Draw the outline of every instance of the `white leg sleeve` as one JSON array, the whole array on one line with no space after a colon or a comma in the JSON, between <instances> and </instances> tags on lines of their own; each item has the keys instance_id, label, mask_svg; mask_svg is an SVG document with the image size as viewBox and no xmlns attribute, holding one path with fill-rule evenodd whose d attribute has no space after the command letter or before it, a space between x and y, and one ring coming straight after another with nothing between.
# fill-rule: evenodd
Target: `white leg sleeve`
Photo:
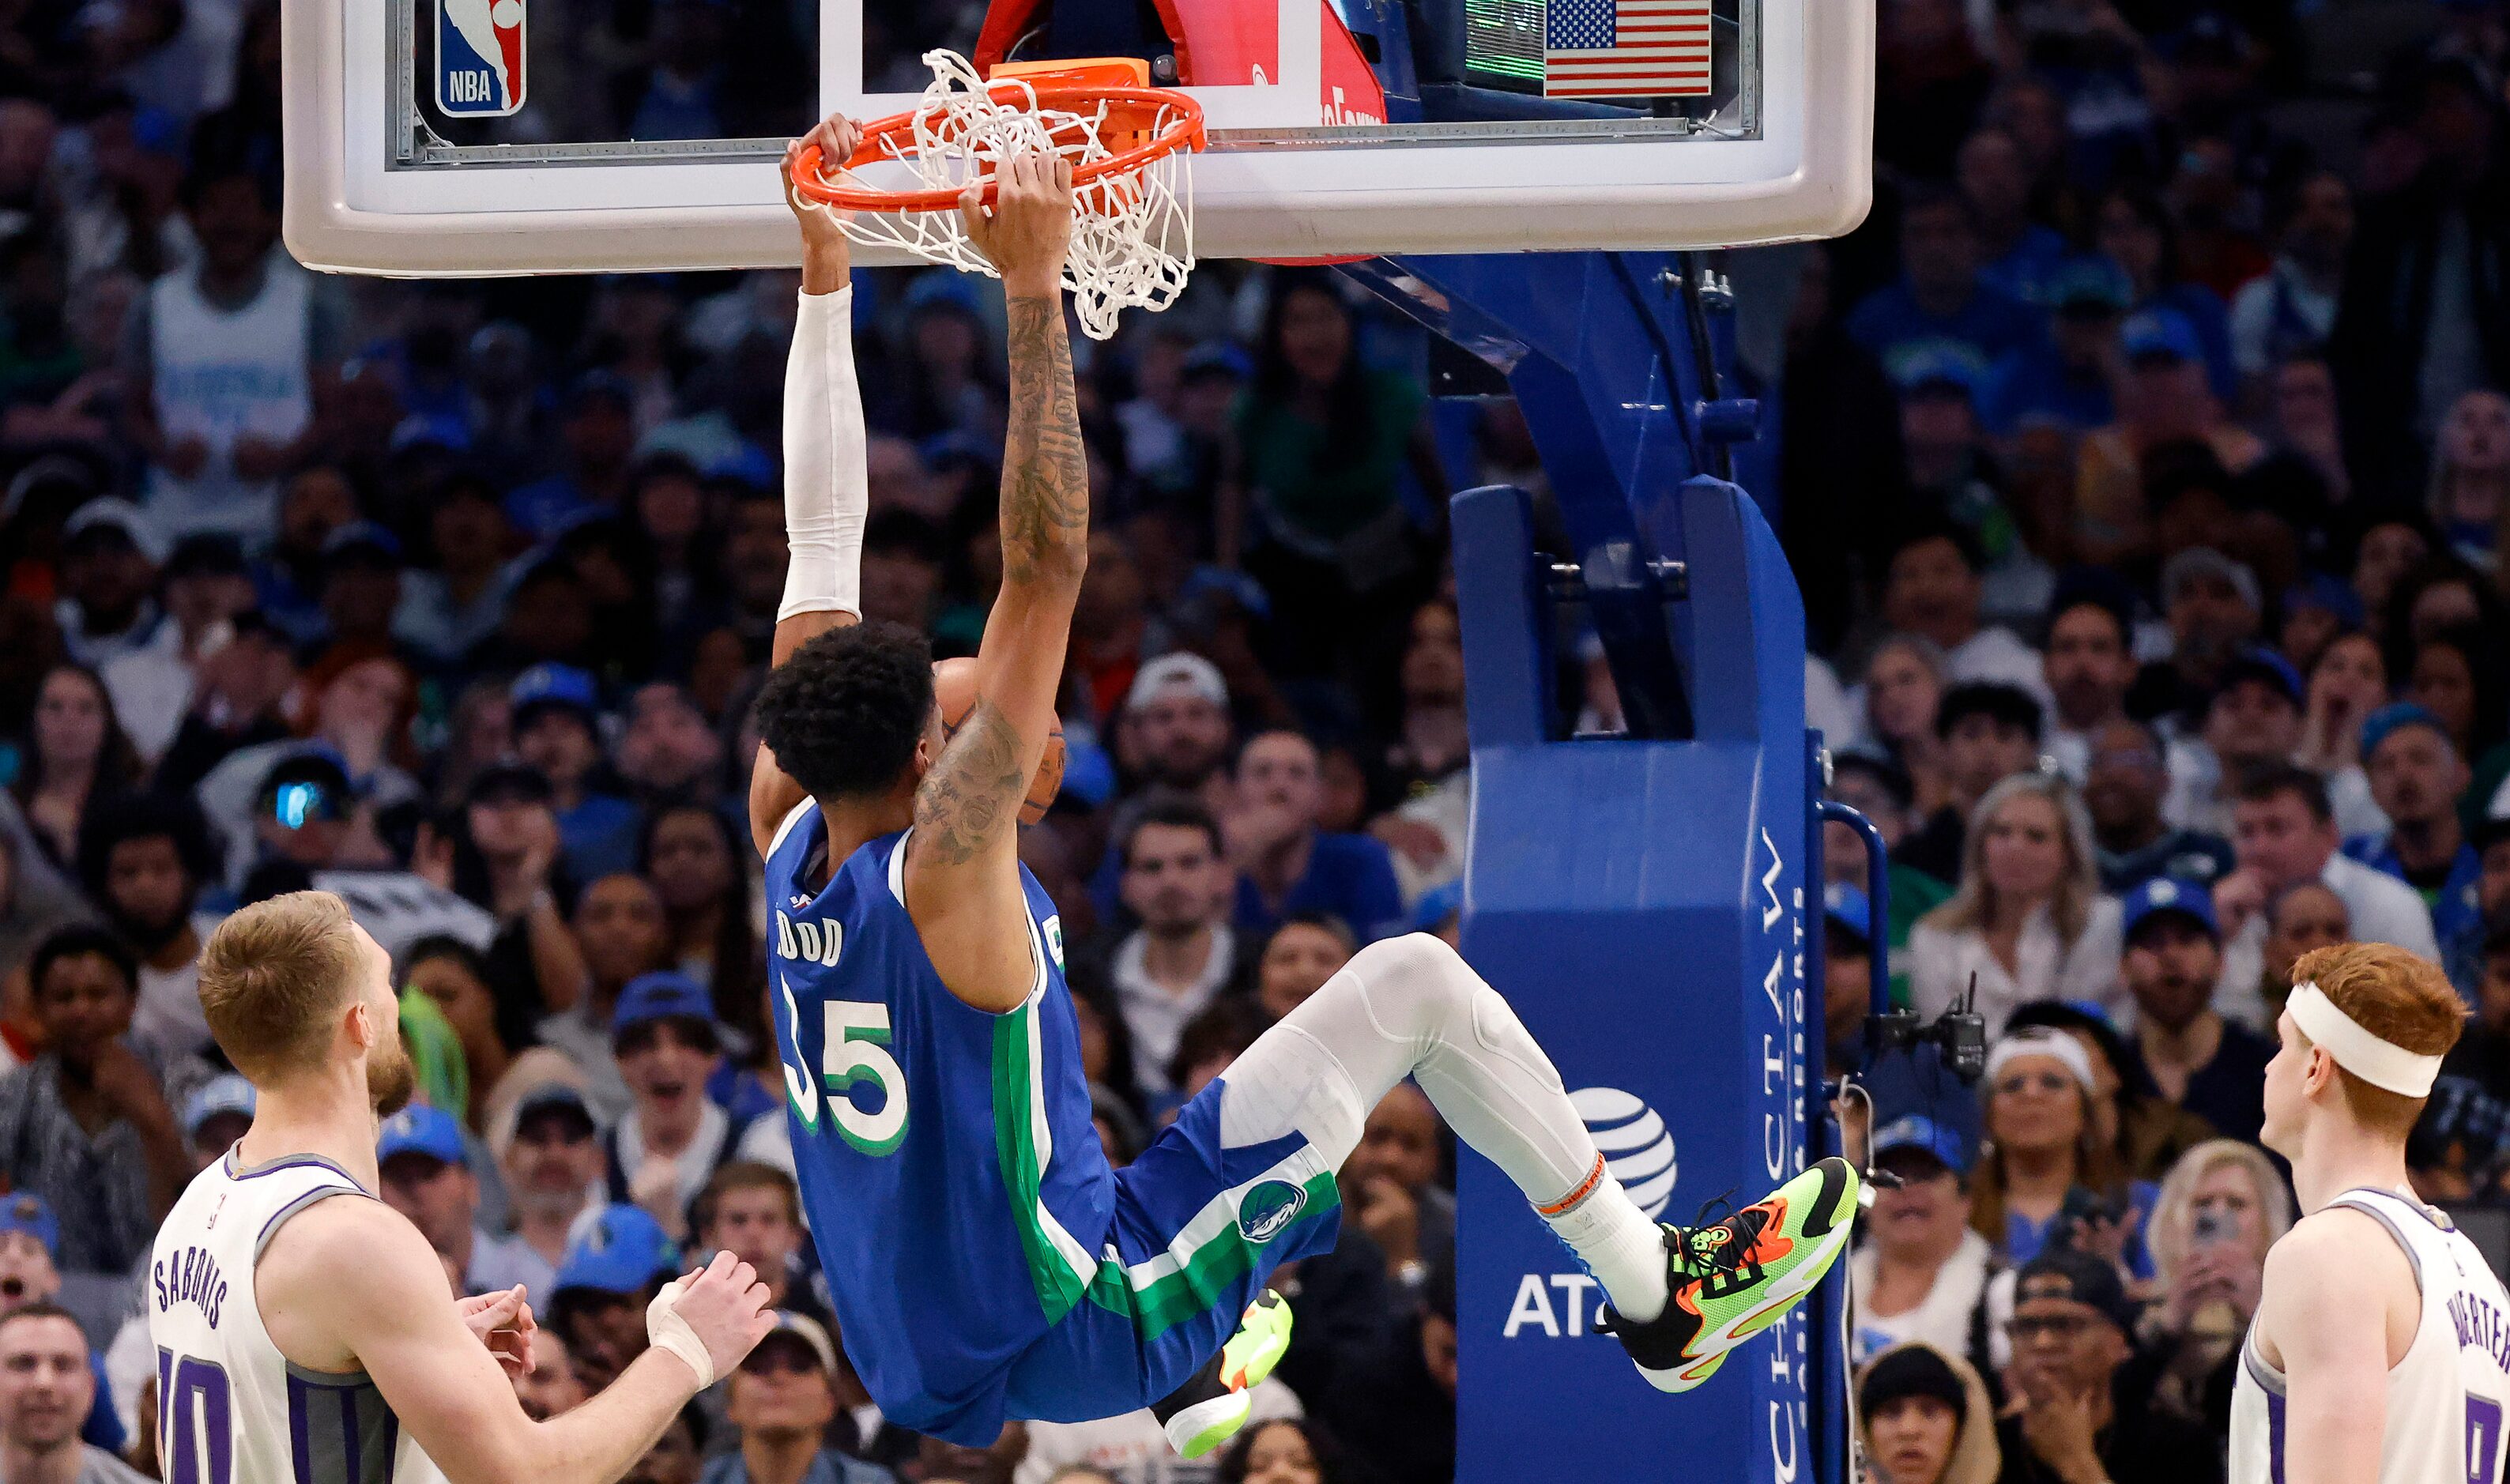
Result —
<instances>
[{"instance_id":1,"label":"white leg sleeve","mask_svg":"<svg viewBox=\"0 0 2510 1484\"><path fill-rule=\"evenodd\" d=\"M801 294L786 373L783 409L784 495L789 564L779 621L805 612L835 611L859 614L859 552L867 512L867 442L851 339L852 285L831 295Z\"/></svg>"},{"instance_id":2,"label":"white leg sleeve","mask_svg":"<svg viewBox=\"0 0 2510 1484\"><path fill-rule=\"evenodd\" d=\"M1365 1116L1399 1081L1413 1077L1464 1143L1498 1164L1603 1282L1616 1309L1635 1319L1653 1318L1664 1304L1664 1262L1659 1235L1609 1172L1552 1064L1503 999L1439 939L1417 933L1370 945L1261 1039L1223 1075L1222 1141L1232 1148L1300 1131L1338 1168L1356 1144Z\"/></svg>"}]
</instances>

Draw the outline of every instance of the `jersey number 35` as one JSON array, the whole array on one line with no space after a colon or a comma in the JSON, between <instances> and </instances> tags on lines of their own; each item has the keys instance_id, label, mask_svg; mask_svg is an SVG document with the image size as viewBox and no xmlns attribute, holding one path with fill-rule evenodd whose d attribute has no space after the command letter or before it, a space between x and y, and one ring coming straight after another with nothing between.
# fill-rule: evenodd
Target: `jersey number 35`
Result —
<instances>
[{"instance_id":1,"label":"jersey number 35","mask_svg":"<svg viewBox=\"0 0 2510 1484\"><path fill-rule=\"evenodd\" d=\"M908 1096L902 1069L888 1048L893 1032L887 1005L841 1001L823 1002L822 1080L829 1094L826 1111L841 1138L857 1151L873 1157L892 1155L902 1142L908 1116ZM820 1091L807 1071L786 1060L783 1067L789 1099L797 1119L807 1130L817 1131L820 1114ZM798 1060L798 1011L790 987L778 975L788 1023L796 1028L794 1054ZM876 1093L875 1111L865 1112L853 1095L857 1084L871 1084Z\"/></svg>"}]
</instances>

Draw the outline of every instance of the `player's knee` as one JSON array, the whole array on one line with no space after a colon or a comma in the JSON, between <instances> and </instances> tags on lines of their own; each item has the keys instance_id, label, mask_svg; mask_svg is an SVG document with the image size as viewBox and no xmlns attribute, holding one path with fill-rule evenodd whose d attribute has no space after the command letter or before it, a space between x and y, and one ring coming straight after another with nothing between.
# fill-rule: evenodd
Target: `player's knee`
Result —
<instances>
[{"instance_id":1,"label":"player's knee","mask_svg":"<svg viewBox=\"0 0 2510 1484\"><path fill-rule=\"evenodd\" d=\"M1486 988L1454 949L1435 936L1418 932L1381 940L1361 949L1349 966L1366 989L1372 1012L1390 1029L1432 1031L1471 1014L1475 991Z\"/></svg>"}]
</instances>

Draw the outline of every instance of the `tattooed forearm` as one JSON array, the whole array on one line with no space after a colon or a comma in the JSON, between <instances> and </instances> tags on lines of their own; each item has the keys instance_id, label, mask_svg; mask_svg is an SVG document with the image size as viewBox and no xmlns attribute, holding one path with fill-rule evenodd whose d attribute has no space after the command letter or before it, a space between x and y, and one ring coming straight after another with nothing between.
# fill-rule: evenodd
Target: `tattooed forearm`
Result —
<instances>
[{"instance_id":1,"label":"tattooed forearm","mask_svg":"<svg viewBox=\"0 0 2510 1484\"><path fill-rule=\"evenodd\" d=\"M1028 780L1019 765L1020 740L1016 730L996 704L980 699L921 784L916 799L916 843L931 853L930 858L941 864L962 864L973 858L1014 827Z\"/></svg>"},{"instance_id":2,"label":"tattooed forearm","mask_svg":"<svg viewBox=\"0 0 2510 1484\"><path fill-rule=\"evenodd\" d=\"M1000 518L1005 579L1013 585L1059 577L1076 583L1085 560L1089 500L1086 453L1080 433L1069 343L1059 295L1046 298L1014 297L1008 300L1010 400Z\"/></svg>"}]
</instances>

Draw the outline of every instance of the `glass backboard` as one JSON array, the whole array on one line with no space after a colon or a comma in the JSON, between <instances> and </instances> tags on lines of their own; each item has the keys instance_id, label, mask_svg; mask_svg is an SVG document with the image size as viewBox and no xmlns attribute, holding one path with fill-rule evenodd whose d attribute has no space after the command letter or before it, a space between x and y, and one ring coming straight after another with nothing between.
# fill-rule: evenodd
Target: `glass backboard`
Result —
<instances>
[{"instance_id":1,"label":"glass backboard","mask_svg":"<svg viewBox=\"0 0 2510 1484\"><path fill-rule=\"evenodd\" d=\"M414 275L776 266L797 250L775 172L784 141L832 107L870 117L911 108L934 46L989 61L1130 54L1204 104L1212 145L1194 161L1198 251L1206 256L1296 257L1373 253L1735 246L1834 235L1861 220L1869 199L1874 49L1871 0L285 0L288 246L315 268Z\"/></svg>"}]
</instances>

